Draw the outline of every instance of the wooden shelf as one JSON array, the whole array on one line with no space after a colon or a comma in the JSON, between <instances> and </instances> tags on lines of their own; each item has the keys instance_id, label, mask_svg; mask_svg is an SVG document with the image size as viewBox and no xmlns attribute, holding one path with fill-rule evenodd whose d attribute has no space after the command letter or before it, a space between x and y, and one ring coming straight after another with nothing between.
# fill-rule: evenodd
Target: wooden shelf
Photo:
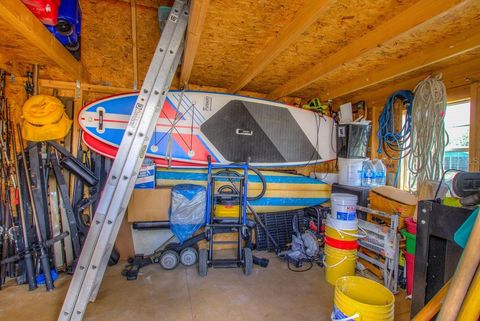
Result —
<instances>
[{"instance_id":1,"label":"wooden shelf","mask_svg":"<svg viewBox=\"0 0 480 321\"><path fill-rule=\"evenodd\" d=\"M0 65L9 71L21 75L29 64L36 63L42 66L42 69L48 69L48 74L54 78L73 80L84 80L82 64L73 57L61 44L29 10L20 0L1 0L0 5Z\"/></svg>"}]
</instances>

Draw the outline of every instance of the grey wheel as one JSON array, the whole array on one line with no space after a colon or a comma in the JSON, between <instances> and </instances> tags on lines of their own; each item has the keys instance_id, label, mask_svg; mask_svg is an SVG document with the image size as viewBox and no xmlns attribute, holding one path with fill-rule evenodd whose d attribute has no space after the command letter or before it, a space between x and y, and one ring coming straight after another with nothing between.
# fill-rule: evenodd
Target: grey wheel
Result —
<instances>
[{"instance_id":1,"label":"grey wheel","mask_svg":"<svg viewBox=\"0 0 480 321\"><path fill-rule=\"evenodd\" d=\"M187 247L180 252L180 262L185 266L190 266L194 265L197 261L198 255L198 253L196 249L192 247Z\"/></svg>"},{"instance_id":2,"label":"grey wheel","mask_svg":"<svg viewBox=\"0 0 480 321\"><path fill-rule=\"evenodd\" d=\"M243 250L243 254L244 260L242 268L244 273L244 275L248 276L252 273L253 269L253 256L250 248L244 248Z\"/></svg>"},{"instance_id":3,"label":"grey wheel","mask_svg":"<svg viewBox=\"0 0 480 321\"><path fill-rule=\"evenodd\" d=\"M205 277L207 275L208 269L208 249L200 249L199 253L198 264L198 272L201 277Z\"/></svg>"},{"instance_id":4,"label":"grey wheel","mask_svg":"<svg viewBox=\"0 0 480 321\"><path fill-rule=\"evenodd\" d=\"M166 270L171 270L175 269L178 265L180 261L180 259L178 253L172 250L167 250L162 253L160 257L159 263L162 268Z\"/></svg>"}]
</instances>

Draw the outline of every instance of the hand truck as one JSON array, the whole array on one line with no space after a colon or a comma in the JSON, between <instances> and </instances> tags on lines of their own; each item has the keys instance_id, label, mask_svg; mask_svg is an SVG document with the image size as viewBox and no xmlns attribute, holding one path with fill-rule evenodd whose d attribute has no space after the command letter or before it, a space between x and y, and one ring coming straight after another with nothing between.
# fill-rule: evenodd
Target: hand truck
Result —
<instances>
[{"instance_id":1,"label":"hand truck","mask_svg":"<svg viewBox=\"0 0 480 321\"><path fill-rule=\"evenodd\" d=\"M199 252L199 260L198 269L199 275L203 277L207 275L209 267L227 268L242 267L244 275L251 275L253 266L253 257L251 248L248 244L244 247L243 243L250 239L250 230L247 225L247 208L248 174L249 168L248 163L225 165L212 164L210 156L208 162L207 195L205 235L209 245L207 249L201 249ZM223 196L234 198L238 203L238 217L225 218L215 216L216 199ZM232 258L214 258L214 246L217 244L234 244L237 243L236 257ZM238 235L236 241L218 241L214 240L214 235L217 234L217 230L227 228ZM232 186L233 184L237 188L231 188L232 193L225 194L225 186ZM218 189L216 185L222 185Z\"/></svg>"}]
</instances>

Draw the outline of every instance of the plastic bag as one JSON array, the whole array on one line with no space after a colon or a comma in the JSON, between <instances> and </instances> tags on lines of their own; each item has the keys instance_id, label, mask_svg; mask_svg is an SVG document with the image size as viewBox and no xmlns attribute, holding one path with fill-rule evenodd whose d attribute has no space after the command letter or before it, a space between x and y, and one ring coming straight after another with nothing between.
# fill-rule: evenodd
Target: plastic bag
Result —
<instances>
[{"instance_id":1,"label":"plastic bag","mask_svg":"<svg viewBox=\"0 0 480 321\"><path fill-rule=\"evenodd\" d=\"M170 224L172 233L176 236L181 243L182 243L193 235L199 228L205 224L206 198L206 189L204 186L191 184L180 184L172 187L172 193L170 213Z\"/></svg>"}]
</instances>

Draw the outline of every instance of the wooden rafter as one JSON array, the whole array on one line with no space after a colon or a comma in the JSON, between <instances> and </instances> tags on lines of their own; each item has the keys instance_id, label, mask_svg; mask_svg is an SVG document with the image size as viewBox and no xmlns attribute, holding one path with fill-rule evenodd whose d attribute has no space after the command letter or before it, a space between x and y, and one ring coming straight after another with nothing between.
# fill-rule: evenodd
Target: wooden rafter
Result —
<instances>
[{"instance_id":1,"label":"wooden rafter","mask_svg":"<svg viewBox=\"0 0 480 321\"><path fill-rule=\"evenodd\" d=\"M423 68L432 65L460 56L469 52L480 48L480 28L474 28L463 34L457 35L429 48L401 58L397 63L392 63L387 67L381 69L368 74L355 80L350 81L344 85L334 87L324 93L325 98L333 99L339 97L376 85L383 82L391 80Z\"/></svg>"},{"instance_id":2,"label":"wooden rafter","mask_svg":"<svg viewBox=\"0 0 480 321\"><path fill-rule=\"evenodd\" d=\"M180 78L180 88L188 84L193 66L194 61L197 51L206 16L209 4L209 0L194 0L190 6L190 16L188 26L185 46Z\"/></svg>"},{"instance_id":3,"label":"wooden rafter","mask_svg":"<svg viewBox=\"0 0 480 321\"><path fill-rule=\"evenodd\" d=\"M450 102L450 89L468 84L467 79L475 79L480 78L480 60L475 58L463 62L441 67L431 66L425 68L422 72L418 71L402 80L390 81L371 88L368 88L344 97L339 100L335 100L338 104L347 101L353 101L366 100L368 105L374 107L383 107L389 95L397 90L404 89L413 90L418 83L432 73L437 72L442 73L444 82L447 88L447 97Z\"/></svg>"},{"instance_id":4,"label":"wooden rafter","mask_svg":"<svg viewBox=\"0 0 480 321\"><path fill-rule=\"evenodd\" d=\"M60 43L26 7L20 0L2 0L0 3L0 19L6 22L10 28L16 31L29 41L26 46L36 47L51 60L59 66L70 76L76 80L82 80L82 66Z\"/></svg>"},{"instance_id":5,"label":"wooden rafter","mask_svg":"<svg viewBox=\"0 0 480 321\"><path fill-rule=\"evenodd\" d=\"M299 10L292 21L287 25L284 28L278 36L267 43L266 45L253 61L250 66L234 83L228 90L233 93L237 92L245 86L269 64L285 50L290 45L302 35L326 10L330 1L322 0L309 0L303 7L303 9Z\"/></svg>"},{"instance_id":6,"label":"wooden rafter","mask_svg":"<svg viewBox=\"0 0 480 321\"><path fill-rule=\"evenodd\" d=\"M323 75L333 70L339 66L385 43L403 35L415 27L447 11L462 2L461 0L421 0L418 2L396 15L362 37L357 39L334 54L312 68L275 89L266 96L270 99L276 99L285 96L309 85L317 80Z\"/></svg>"}]
</instances>

